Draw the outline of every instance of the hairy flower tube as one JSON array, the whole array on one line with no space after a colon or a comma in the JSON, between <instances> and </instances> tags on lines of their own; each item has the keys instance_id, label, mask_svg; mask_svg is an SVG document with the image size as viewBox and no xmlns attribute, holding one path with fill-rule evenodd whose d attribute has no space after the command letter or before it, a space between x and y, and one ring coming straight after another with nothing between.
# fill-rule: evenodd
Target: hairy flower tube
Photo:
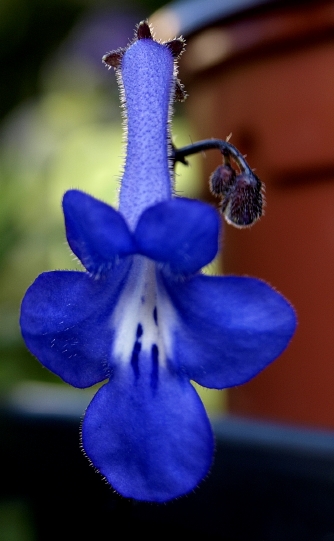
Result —
<instances>
[{"instance_id":1,"label":"hairy flower tube","mask_svg":"<svg viewBox=\"0 0 334 541\"><path fill-rule=\"evenodd\" d=\"M169 126L171 104L176 94L181 95L182 89L176 77L176 57L183 49L182 39L163 44L153 40L147 22L138 26L136 39L124 50L119 50L104 56L105 61L116 68L126 115L127 142L126 159L121 183L119 211L79 190L68 190L63 199L66 233L70 248L84 266L85 271L54 271L41 274L27 291L22 303L20 324L26 345L43 365L75 387L84 388L104 381L85 412L82 428L82 446L90 461L122 496L146 501L163 502L187 493L196 487L209 471L213 456L214 440L209 420L191 380L205 387L220 389L244 383L257 374L285 349L295 329L295 313L285 299L265 283L254 278L229 276L212 277L201 274L199 270L214 258L219 248L220 217L214 208L201 202L173 196L173 148L170 141Z\"/></svg>"}]
</instances>

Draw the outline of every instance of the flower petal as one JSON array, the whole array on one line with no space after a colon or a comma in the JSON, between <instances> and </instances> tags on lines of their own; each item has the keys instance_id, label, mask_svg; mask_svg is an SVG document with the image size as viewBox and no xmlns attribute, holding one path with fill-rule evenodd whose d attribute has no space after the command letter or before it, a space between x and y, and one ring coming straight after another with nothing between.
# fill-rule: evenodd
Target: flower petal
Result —
<instances>
[{"instance_id":1,"label":"flower petal","mask_svg":"<svg viewBox=\"0 0 334 541\"><path fill-rule=\"evenodd\" d=\"M189 378L206 387L221 388L242 384L254 376L282 353L294 333L296 322L294 310L282 296L261 280L245 277L212 277L200 275L183 282L164 279L164 285L174 306L174 312L178 314L178 321L173 324L173 352L172 365L176 371L187 374Z\"/></svg>"},{"instance_id":2,"label":"flower petal","mask_svg":"<svg viewBox=\"0 0 334 541\"><path fill-rule=\"evenodd\" d=\"M57 271L41 274L27 291L22 303L20 321L22 334L27 346L43 365L58 375L65 381L76 387L87 387L107 378L110 371L109 360L113 334L109 323L111 314L116 304L128 273L129 264L126 260L108 278L93 279L83 272L65 271Z\"/></svg>"},{"instance_id":3,"label":"flower petal","mask_svg":"<svg viewBox=\"0 0 334 541\"><path fill-rule=\"evenodd\" d=\"M117 256L121 257L134 253L134 246L132 236L122 215L110 206L78 190L70 190L64 194L63 203L67 240L72 250L89 272L97 274L111 268Z\"/></svg>"},{"instance_id":4,"label":"flower petal","mask_svg":"<svg viewBox=\"0 0 334 541\"><path fill-rule=\"evenodd\" d=\"M135 238L139 252L154 260L166 264L171 273L178 274L189 274L194 273L207 264L214 258L218 250L218 239L220 224L218 213L210 206L198 201L181 198L178 198L163 202L149 208L141 215L135 231Z\"/></svg>"},{"instance_id":5,"label":"flower petal","mask_svg":"<svg viewBox=\"0 0 334 541\"><path fill-rule=\"evenodd\" d=\"M99 390L88 407L82 427L82 441L84 449L90 459L116 490L124 496L146 501L164 502L188 492L195 488L209 470L213 452L213 438L211 428L203 406L196 392L189 382L173 375L165 368L159 369L158 385L151 381L154 368L151 358L147 355L140 357L140 374L130 365L124 365L114 373L113 379Z\"/></svg>"}]
</instances>

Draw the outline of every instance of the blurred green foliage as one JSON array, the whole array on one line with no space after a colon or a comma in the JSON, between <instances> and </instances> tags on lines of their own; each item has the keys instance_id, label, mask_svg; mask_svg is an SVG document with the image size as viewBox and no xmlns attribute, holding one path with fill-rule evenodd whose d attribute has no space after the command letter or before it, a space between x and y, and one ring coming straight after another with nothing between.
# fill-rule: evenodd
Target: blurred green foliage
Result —
<instances>
[{"instance_id":1,"label":"blurred green foliage","mask_svg":"<svg viewBox=\"0 0 334 541\"><path fill-rule=\"evenodd\" d=\"M0 0L0 62L2 73L0 88L1 97L0 104L0 117L2 117L20 101L36 94L38 90L38 70L48 54L56 49L85 8L85 2L74 0L49 0L45 2L41 0Z\"/></svg>"},{"instance_id":2,"label":"blurred green foliage","mask_svg":"<svg viewBox=\"0 0 334 541\"><path fill-rule=\"evenodd\" d=\"M29 507L24 501L18 500L0 501L0 541L35 541L35 535L30 513Z\"/></svg>"}]
</instances>

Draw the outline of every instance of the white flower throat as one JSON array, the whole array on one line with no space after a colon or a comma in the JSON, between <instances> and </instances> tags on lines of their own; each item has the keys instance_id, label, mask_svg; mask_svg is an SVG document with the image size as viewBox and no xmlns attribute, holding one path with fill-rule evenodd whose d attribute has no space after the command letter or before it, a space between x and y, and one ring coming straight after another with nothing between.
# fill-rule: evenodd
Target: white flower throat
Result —
<instances>
[{"instance_id":1,"label":"white flower throat","mask_svg":"<svg viewBox=\"0 0 334 541\"><path fill-rule=\"evenodd\" d=\"M127 283L118 303L112 318L112 326L115 331L115 338L112 353L112 357L124 363L131 363L136 376L140 376L141 368L141 357L152 358L152 369L157 369L157 365L166 367L166 347L169 341L166 326L162 326L159 322L160 309L162 300L158 294L158 288L156 276L156 264L147 258L140 256L135 258Z\"/></svg>"}]
</instances>

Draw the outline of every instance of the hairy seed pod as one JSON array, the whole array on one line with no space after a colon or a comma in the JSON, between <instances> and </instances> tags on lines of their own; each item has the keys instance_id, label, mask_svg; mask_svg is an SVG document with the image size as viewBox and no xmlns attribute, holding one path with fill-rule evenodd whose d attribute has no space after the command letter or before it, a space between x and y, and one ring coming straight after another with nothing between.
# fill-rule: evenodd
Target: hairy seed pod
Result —
<instances>
[{"instance_id":1,"label":"hairy seed pod","mask_svg":"<svg viewBox=\"0 0 334 541\"><path fill-rule=\"evenodd\" d=\"M210 189L213 195L218 196L225 196L229 193L235 182L236 174L232 167L228 164L224 164L217 167L217 168L212 174L209 181Z\"/></svg>"},{"instance_id":2,"label":"hairy seed pod","mask_svg":"<svg viewBox=\"0 0 334 541\"><path fill-rule=\"evenodd\" d=\"M250 174L244 172L236 176L234 185L232 186L222 202L221 209L227 222L239 228L250 226L262 216L263 210L263 204L262 183L254 173Z\"/></svg>"}]
</instances>

